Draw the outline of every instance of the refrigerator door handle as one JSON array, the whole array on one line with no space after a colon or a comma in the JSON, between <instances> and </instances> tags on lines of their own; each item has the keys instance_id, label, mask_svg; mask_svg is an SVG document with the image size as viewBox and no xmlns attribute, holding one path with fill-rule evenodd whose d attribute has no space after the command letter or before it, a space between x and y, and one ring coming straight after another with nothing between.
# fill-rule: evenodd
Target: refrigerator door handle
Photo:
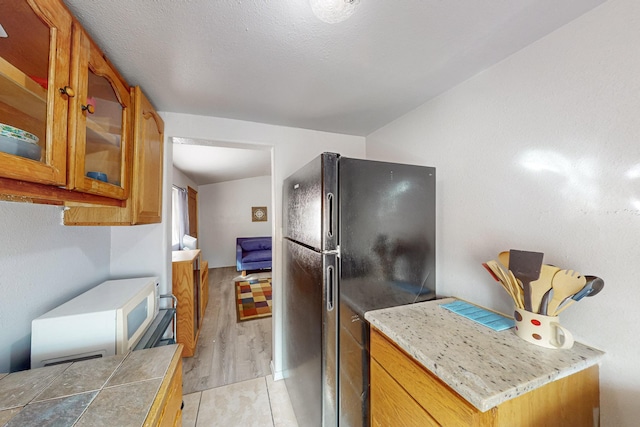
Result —
<instances>
[{"instance_id":1,"label":"refrigerator door handle","mask_svg":"<svg viewBox=\"0 0 640 427\"><path fill-rule=\"evenodd\" d=\"M325 216L327 224L326 223L327 237L334 237L334 197L333 193L329 193L326 195L327 201L327 213Z\"/></svg>"},{"instance_id":2,"label":"refrigerator door handle","mask_svg":"<svg viewBox=\"0 0 640 427\"><path fill-rule=\"evenodd\" d=\"M327 293L326 297L327 307L327 311L329 312L333 310L335 306L334 302L336 290L335 289L336 278L335 277L335 268L331 265L327 267L326 272L325 278L326 282L325 287Z\"/></svg>"}]
</instances>

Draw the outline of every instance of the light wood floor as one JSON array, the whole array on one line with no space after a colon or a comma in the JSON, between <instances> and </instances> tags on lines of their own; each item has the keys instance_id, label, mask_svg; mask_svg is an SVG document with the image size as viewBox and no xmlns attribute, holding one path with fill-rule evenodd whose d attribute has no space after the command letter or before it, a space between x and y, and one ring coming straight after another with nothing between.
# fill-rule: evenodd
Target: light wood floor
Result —
<instances>
[{"instance_id":1,"label":"light wood floor","mask_svg":"<svg viewBox=\"0 0 640 427\"><path fill-rule=\"evenodd\" d=\"M234 280L239 274L234 267L209 269L209 300L195 354L192 358L183 358L183 394L187 394L269 375L272 356L272 318L268 318L237 322L235 303L235 287Z\"/></svg>"}]
</instances>

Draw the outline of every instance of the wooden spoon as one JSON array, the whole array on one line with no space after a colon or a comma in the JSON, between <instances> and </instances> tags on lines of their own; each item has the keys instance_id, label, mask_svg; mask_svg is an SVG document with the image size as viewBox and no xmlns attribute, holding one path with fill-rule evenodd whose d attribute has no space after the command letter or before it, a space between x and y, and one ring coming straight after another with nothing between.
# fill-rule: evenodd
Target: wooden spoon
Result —
<instances>
[{"instance_id":1,"label":"wooden spoon","mask_svg":"<svg viewBox=\"0 0 640 427\"><path fill-rule=\"evenodd\" d=\"M495 261L489 261L482 264L492 276L495 280L499 282L502 286L512 298L515 302L515 297L512 292L511 289L506 282L501 270L495 265Z\"/></svg>"},{"instance_id":2,"label":"wooden spoon","mask_svg":"<svg viewBox=\"0 0 640 427\"><path fill-rule=\"evenodd\" d=\"M532 312L541 313L541 304L542 298L547 291L552 288L552 282L553 278L560 268L554 266L543 264L541 267L540 275L537 280L530 282L531 292Z\"/></svg>"},{"instance_id":3,"label":"wooden spoon","mask_svg":"<svg viewBox=\"0 0 640 427\"><path fill-rule=\"evenodd\" d=\"M494 260L493 260L486 263L500 280L503 285L514 301L515 305L519 308L523 308L523 299L521 289L517 282L513 276L510 271L504 269L501 264Z\"/></svg>"},{"instance_id":4,"label":"wooden spoon","mask_svg":"<svg viewBox=\"0 0 640 427\"><path fill-rule=\"evenodd\" d=\"M504 251L499 253L498 258L499 262L506 268L508 269L509 267L509 251Z\"/></svg>"},{"instance_id":5,"label":"wooden spoon","mask_svg":"<svg viewBox=\"0 0 640 427\"><path fill-rule=\"evenodd\" d=\"M512 271L508 270L507 269L510 282L519 303L518 307L524 309L525 307L525 301L524 292L522 284L515 276Z\"/></svg>"},{"instance_id":6,"label":"wooden spoon","mask_svg":"<svg viewBox=\"0 0 640 427\"><path fill-rule=\"evenodd\" d=\"M586 285L586 278L580 275L579 273L572 270L561 270L554 275L552 281L553 293L553 297L548 305L547 313L555 314L559 306L564 300L580 291Z\"/></svg>"},{"instance_id":7,"label":"wooden spoon","mask_svg":"<svg viewBox=\"0 0 640 427\"><path fill-rule=\"evenodd\" d=\"M561 304L553 315L557 316L572 304L580 300L585 297L593 296L600 292L604 286L604 281L600 278L596 276L585 276L587 282L583 288L579 292L567 299Z\"/></svg>"}]
</instances>

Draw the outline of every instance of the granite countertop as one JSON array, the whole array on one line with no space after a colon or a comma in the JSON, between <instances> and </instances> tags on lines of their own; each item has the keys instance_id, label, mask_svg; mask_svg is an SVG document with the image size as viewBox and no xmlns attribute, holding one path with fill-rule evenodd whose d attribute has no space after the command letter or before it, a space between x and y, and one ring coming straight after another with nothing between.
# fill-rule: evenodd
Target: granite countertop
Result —
<instances>
[{"instance_id":1,"label":"granite countertop","mask_svg":"<svg viewBox=\"0 0 640 427\"><path fill-rule=\"evenodd\" d=\"M556 380L580 371L598 363L603 358L603 352L577 342L571 349L548 349L531 344L516 336L511 329L498 332L452 312L439 306L456 300L448 298L432 301L365 312L365 319L387 336L431 372L478 409L484 412L501 403Z\"/></svg>"},{"instance_id":2,"label":"granite countertop","mask_svg":"<svg viewBox=\"0 0 640 427\"><path fill-rule=\"evenodd\" d=\"M46 367L0 375L0 426L13 427L52 425L63 427L68 426L142 426L147 416L169 366L179 349L179 345L169 345L108 357Z\"/></svg>"}]
</instances>

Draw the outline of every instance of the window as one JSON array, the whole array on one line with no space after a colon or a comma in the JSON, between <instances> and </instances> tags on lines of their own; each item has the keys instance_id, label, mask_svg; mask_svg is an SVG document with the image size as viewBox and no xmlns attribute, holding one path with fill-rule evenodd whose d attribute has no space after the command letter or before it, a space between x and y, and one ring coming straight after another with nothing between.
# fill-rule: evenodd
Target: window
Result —
<instances>
[{"instance_id":1,"label":"window","mask_svg":"<svg viewBox=\"0 0 640 427\"><path fill-rule=\"evenodd\" d=\"M173 186L172 191L172 250L180 250L183 246L183 237L188 230L188 212L187 191L177 186Z\"/></svg>"}]
</instances>

